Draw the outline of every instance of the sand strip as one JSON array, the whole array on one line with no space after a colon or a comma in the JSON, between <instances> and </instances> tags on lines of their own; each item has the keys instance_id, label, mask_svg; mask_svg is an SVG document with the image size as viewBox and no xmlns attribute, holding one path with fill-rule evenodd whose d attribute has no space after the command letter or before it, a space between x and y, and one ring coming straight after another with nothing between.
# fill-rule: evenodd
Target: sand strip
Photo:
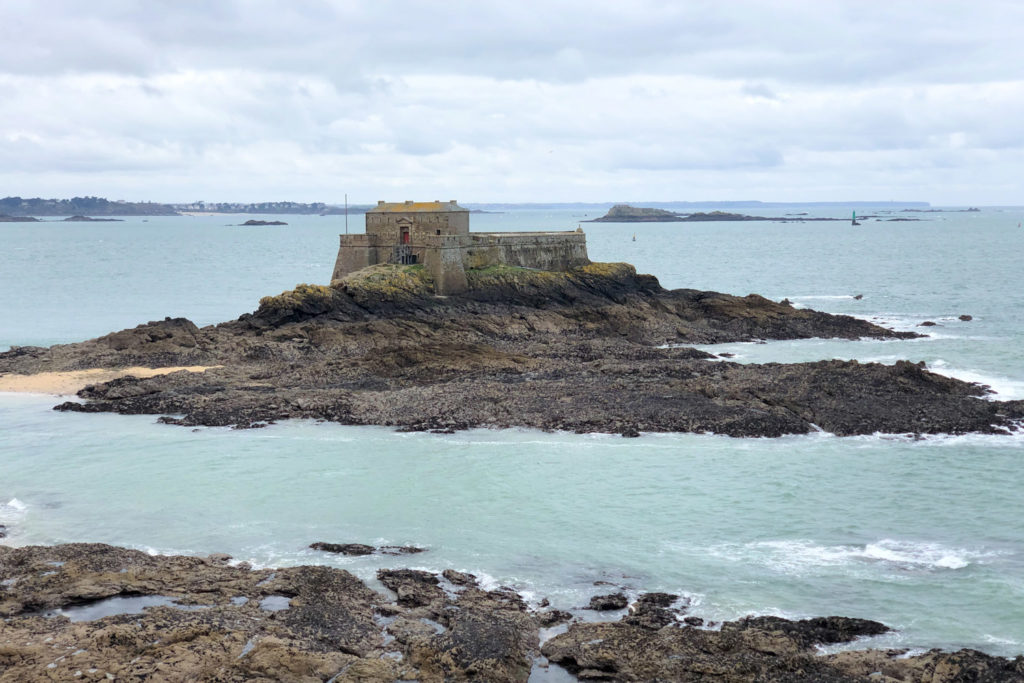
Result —
<instances>
[{"instance_id":1,"label":"sand strip","mask_svg":"<svg viewBox=\"0 0 1024 683\"><path fill-rule=\"evenodd\" d=\"M151 377L183 370L191 372L203 372L209 369L223 367L218 365L215 366L181 366L157 368L133 367L114 369L106 369L102 368L62 372L45 372L29 375L12 374L0 375L0 392L17 392L54 394L59 395L74 394L86 386L130 375L140 378Z\"/></svg>"}]
</instances>

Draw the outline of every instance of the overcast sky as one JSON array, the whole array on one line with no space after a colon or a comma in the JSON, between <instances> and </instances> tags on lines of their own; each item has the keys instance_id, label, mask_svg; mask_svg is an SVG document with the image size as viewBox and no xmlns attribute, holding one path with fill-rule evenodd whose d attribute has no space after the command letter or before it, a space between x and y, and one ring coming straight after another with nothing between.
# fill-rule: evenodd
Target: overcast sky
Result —
<instances>
[{"instance_id":1,"label":"overcast sky","mask_svg":"<svg viewBox=\"0 0 1024 683\"><path fill-rule=\"evenodd\" d=\"M0 6L0 196L98 196L152 201L342 201L458 199L464 203L496 201L726 200L804 201L870 199L922 200L938 204L1024 204L1024 3L1019 0L700 1L696 0L472 0L286 0L3 0Z\"/></svg>"}]
</instances>

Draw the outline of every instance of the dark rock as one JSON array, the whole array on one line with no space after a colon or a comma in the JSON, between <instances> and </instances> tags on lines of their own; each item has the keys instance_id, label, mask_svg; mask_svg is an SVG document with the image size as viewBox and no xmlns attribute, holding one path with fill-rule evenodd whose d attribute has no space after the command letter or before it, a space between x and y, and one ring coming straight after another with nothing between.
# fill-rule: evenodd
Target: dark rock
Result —
<instances>
[{"instance_id":1,"label":"dark rock","mask_svg":"<svg viewBox=\"0 0 1024 683\"><path fill-rule=\"evenodd\" d=\"M442 572L442 576L450 582L457 585L464 586L476 586L478 582L476 576L470 573L465 573L450 569L447 569Z\"/></svg>"},{"instance_id":2,"label":"dark rock","mask_svg":"<svg viewBox=\"0 0 1024 683\"><path fill-rule=\"evenodd\" d=\"M378 549L381 553L389 555L395 555L418 554L426 551L426 549L413 546L383 546Z\"/></svg>"},{"instance_id":3,"label":"dark rock","mask_svg":"<svg viewBox=\"0 0 1024 683\"><path fill-rule=\"evenodd\" d=\"M676 615L682 610L670 609L680 596L666 593L646 593L638 597L637 601L630 606L629 614L624 618L622 622L650 629L658 629L677 623Z\"/></svg>"},{"instance_id":4,"label":"dark rock","mask_svg":"<svg viewBox=\"0 0 1024 683\"><path fill-rule=\"evenodd\" d=\"M0 524L0 539L5 538L7 535L7 527L4 525Z\"/></svg>"},{"instance_id":5,"label":"dark rock","mask_svg":"<svg viewBox=\"0 0 1024 683\"><path fill-rule=\"evenodd\" d=\"M724 358L731 358L735 357L736 354L728 352L725 352L718 354L719 357Z\"/></svg>"},{"instance_id":6,"label":"dark rock","mask_svg":"<svg viewBox=\"0 0 1024 683\"><path fill-rule=\"evenodd\" d=\"M808 648L818 644L832 644L851 641L858 637L884 634L890 630L887 626L878 622L868 620L843 617L821 617L796 621L770 616L747 617L723 625L722 631L744 631L750 629L769 632L781 632L787 637L800 643L801 647Z\"/></svg>"},{"instance_id":7,"label":"dark rock","mask_svg":"<svg viewBox=\"0 0 1024 683\"><path fill-rule=\"evenodd\" d=\"M935 326L938 324L933 321L923 321L923 322L918 325L918 326L923 327L928 327Z\"/></svg>"},{"instance_id":8,"label":"dark rock","mask_svg":"<svg viewBox=\"0 0 1024 683\"><path fill-rule=\"evenodd\" d=\"M587 609L603 611L622 609L627 606L628 600L625 594L621 593L615 593L613 594L602 595L592 597Z\"/></svg>"},{"instance_id":9,"label":"dark rock","mask_svg":"<svg viewBox=\"0 0 1024 683\"><path fill-rule=\"evenodd\" d=\"M564 611L555 609L538 613L537 618L541 626L547 628L558 624L567 622L572 620L573 616L571 613Z\"/></svg>"},{"instance_id":10,"label":"dark rock","mask_svg":"<svg viewBox=\"0 0 1024 683\"><path fill-rule=\"evenodd\" d=\"M644 628L624 621L614 623L572 623L566 633L554 637L541 647L545 657L583 679L610 679L626 681L668 680L677 681L749 681L850 682L862 679L877 669L861 668L855 674L842 670L815 654L813 644L820 642L838 642L832 638L858 635L878 631L873 622L842 623L828 622L833 628L810 626L800 622L746 620L724 624L721 631L686 628Z\"/></svg>"},{"instance_id":11,"label":"dark rock","mask_svg":"<svg viewBox=\"0 0 1024 683\"><path fill-rule=\"evenodd\" d=\"M652 592L642 594L637 598L636 605L646 605L654 607L665 608L671 607L679 599L678 595L661 592Z\"/></svg>"},{"instance_id":12,"label":"dark rock","mask_svg":"<svg viewBox=\"0 0 1024 683\"><path fill-rule=\"evenodd\" d=\"M863 299L863 295L861 294L857 294L852 298L855 300L861 300Z\"/></svg>"},{"instance_id":13,"label":"dark rock","mask_svg":"<svg viewBox=\"0 0 1024 683\"><path fill-rule=\"evenodd\" d=\"M970 321L974 319L971 315L963 314L958 317L960 321Z\"/></svg>"},{"instance_id":14,"label":"dark rock","mask_svg":"<svg viewBox=\"0 0 1024 683\"><path fill-rule=\"evenodd\" d=\"M683 622L690 626L694 627L698 627L704 625L704 621L702 618L694 616L688 616L683 618Z\"/></svg>"},{"instance_id":15,"label":"dark rock","mask_svg":"<svg viewBox=\"0 0 1024 683\"><path fill-rule=\"evenodd\" d=\"M382 569L377 571L377 578L388 588L394 591L397 595L397 603L404 607L418 607L430 605L434 601L444 599L444 591L438 586L439 580L436 575L426 571L403 569Z\"/></svg>"},{"instance_id":16,"label":"dark rock","mask_svg":"<svg viewBox=\"0 0 1024 683\"><path fill-rule=\"evenodd\" d=\"M314 542L309 546L311 549L353 556L361 556L373 554L376 549L372 546L354 543L346 544L339 544L324 542Z\"/></svg>"}]
</instances>

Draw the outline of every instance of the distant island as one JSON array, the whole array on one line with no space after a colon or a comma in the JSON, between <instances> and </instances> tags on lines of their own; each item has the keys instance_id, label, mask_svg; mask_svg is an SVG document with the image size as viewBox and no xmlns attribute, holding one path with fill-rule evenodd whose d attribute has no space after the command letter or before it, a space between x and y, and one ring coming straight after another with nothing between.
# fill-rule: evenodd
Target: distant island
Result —
<instances>
[{"instance_id":1,"label":"distant island","mask_svg":"<svg viewBox=\"0 0 1024 683\"><path fill-rule=\"evenodd\" d=\"M80 215L76 215L63 219L66 222L123 222L122 219L112 218L97 218Z\"/></svg>"},{"instance_id":2,"label":"distant island","mask_svg":"<svg viewBox=\"0 0 1024 683\"><path fill-rule=\"evenodd\" d=\"M169 205L147 202L112 201L97 197L74 197L70 199L23 198L15 196L0 198L0 213L13 217L46 216L169 216L179 215L177 211Z\"/></svg>"},{"instance_id":3,"label":"distant island","mask_svg":"<svg viewBox=\"0 0 1024 683\"><path fill-rule=\"evenodd\" d=\"M250 219L239 225L242 226L279 226L288 225L288 223L281 221L272 221L256 220Z\"/></svg>"},{"instance_id":4,"label":"distant island","mask_svg":"<svg viewBox=\"0 0 1024 683\"><path fill-rule=\"evenodd\" d=\"M625 204L618 204L609 209L606 215L586 222L675 222L684 220L683 216L677 213L661 209L633 207Z\"/></svg>"},{"instance_id":5,"label":"distant island","mask_svg":"<svg viewBox=\"0 0 1024 683\"><path fill-rule=\"evenodd\" d=\"M712 222L716 221L727 222L754 221L796 222L813 221L845 221L850 219L842 218L809 217L805 214L795 218L754 216L720 211L698 212L685 214L654 208L634 207L623 203L612 207L605 216L582 222L605 222L624 223L647 222ZM873 218L876 216L865 216L862 218Z\"/></svg>"}]
</instances>

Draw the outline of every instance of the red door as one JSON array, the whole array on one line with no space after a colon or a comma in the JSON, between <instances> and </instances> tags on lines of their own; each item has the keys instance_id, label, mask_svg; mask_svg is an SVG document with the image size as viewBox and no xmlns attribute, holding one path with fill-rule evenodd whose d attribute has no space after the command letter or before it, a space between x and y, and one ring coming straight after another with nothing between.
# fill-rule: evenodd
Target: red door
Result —
<instances>
[{"instance_id":1,"label":"red door","mask_svg":"<svg viewBox=\"0 0 1024 683\"><path fill-rule=\"evenodd\" d=\"M401 240L402 244L408 244L410 240L410 235L408 229L402 229Z\"/></svg>"}]
</instances>

